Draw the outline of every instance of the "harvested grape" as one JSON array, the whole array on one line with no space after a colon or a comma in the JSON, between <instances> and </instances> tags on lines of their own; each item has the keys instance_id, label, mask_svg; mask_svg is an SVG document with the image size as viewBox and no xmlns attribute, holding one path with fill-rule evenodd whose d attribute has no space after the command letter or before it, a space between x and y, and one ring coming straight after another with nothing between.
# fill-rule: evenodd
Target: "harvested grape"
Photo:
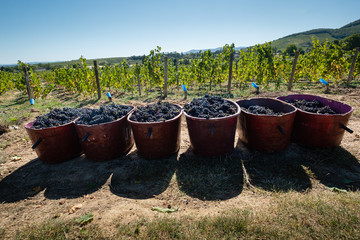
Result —
<instances>
[{"instance_id":1,"label":"harvested grape","mask_svg":"<svg viewBox=\"0 0 360 240\"><path fill-rule=\"evenodd\" d=\"M185 112L191 116L196 117L209 119L210 118L216 118L229 116L234 114L238 111L236 105L232 104L231 102L227 101L222 98L218 96L211 96L206 94L205 96L201 98L197 98L193 99L190 103L185 104L184 109Z\"/></svg>"},{"instance_id":2,"label":"harvested grape","mask_svg":"<svg viewBox=\"0 0 360 240\"><path fill-rule=\"evenodd\" d=\"M313 113L324 114L337 114L335 111L328 106L323 105L321 102L315 99L311 101L310 101L303 99L301 100L287 100L285 101L291 104L297 108L301 109L301 110Z\"/></svg>"},{"instance_id":3,"label":"harvested grape","mask_svg":"<svg viewBox=\"0 0 360 240\"><path fill-rule=\"evenodd\" d=\"M257 105L250 105L252 106L245 107L241 107L242 110L253 114L264 115L282 115L285 113L281 112L276 112L272 109L271 108Z\"/></svg>"},{"instance_id":4,"label":"harvested grape","mask_svg":"<svg viewBox=\"0 0 360 240\"><path fill-rule=\"evenodd\" d=\"M71 108L67 108L59 109L57 108L53 110L46 114L41 116L37 116L32 128L37 129L59 126L63 125L75 120L77 118L82 114L82 109Z\"/></svg>"},{"instance_id":5,"label":"harvested grape","mask_svg":"<svg viewBox=\"0 0 360 240\"><path fill-rule=\"evenodd\" d=\"M84 109L84 110L79 120L76 121L76 124L90 125L106 123L114 121L128 114L133 108L132 106L116 104L112 103L113 104L103 105L98 109Z\"/></svg>"},{"instance_id":6,"label":"harvested grape","mask_svg":"<svg viewBox=\"0 0 360 240\"><path fill-rule=\"evenodd\" d=\"M167 120L169 120L175 117L180 113L181 109L179 106L172 104L168 102L160 102L156 103L137 108L132 115L131 114L130 120L140 122L159 122Z\"/></svg>"}]
</instances>

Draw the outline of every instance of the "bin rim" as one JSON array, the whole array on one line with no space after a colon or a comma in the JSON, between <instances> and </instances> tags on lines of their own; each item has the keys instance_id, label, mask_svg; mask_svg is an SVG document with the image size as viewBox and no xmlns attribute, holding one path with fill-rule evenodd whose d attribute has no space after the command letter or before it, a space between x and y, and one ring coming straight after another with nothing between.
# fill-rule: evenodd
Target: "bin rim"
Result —
<instances>
[{"instance_id":1,"label":"bin rim","mask_svg":"<svg viewBox=\"0 0 360 240\"><path fill-rule=\"evenodd\" d=\"M269 117L278 118L287 115L293 114L297 112L298 109L295 106L291 105L291 104L279 99L271 97L254 97L256 98L245 99L239 100L235 102L240 106L241 112L251 115L256 116L266 117L271 118ZM278 102L289 106L293 108L294 110L285 113L280 115L272 115L260 114L256 114L246 111L242 110L239 103L238 102L244 101L259 100L257 99L262 100L270 100Z\"/></svg>"},{"instance_id":2,"label":"bin rim","mask_svg":"<svg viewBox=\"0 0 360 240\"><path fill-rule=\"evenodd\" d=\"M179 114L172 118L167 120L154 122L142 122L131 120L130 118L132 115L138 108L134 109L127 117L127 119L131 124L142 125L151 125L163 123L170 122L175 120L182 116L183 112L184 112L182 107L179 105L174 103L170 103L171 105L175 105L175 106L179 107L180 110Z\"/></svg>"},{"instance_id":3,"label":"bin rim","mask_svg":"<svg viewBox=\"0 0 360 240\"><path fill-rule=\"evenodd\" d=\"M240 114L240 109L239 105L235 102L231 100L227 99L224 99L224 100L229 102L235 105L237 109L236 113L233 114L228 116L223 117L211 118L205 118L195 117L188 114L184 111L184 116L185 114L186 118L188 118L196 120L203 120L207 121L212 120L223 120L225 119L232 118Z\"/></svg>"},{"instance_id":4,"label":"bin rim","mask_svg":"<svg viewBox=\"0 0 360 240\"><path fill-rule=\"evenodd\" d=\"M316 95L308 94L289 94L291 95L281 96L277 97L278 100L285 102L286 101L281 99L281 98L301 96L314 97L314 99L319 98L321 98L327 101L334 102L344 105L350 108L350 110L344 113L327 114L323 114L308 112L294 106L297 110L297 111L308 114L316 116L330 117L333 116L344 116L349 114L353 112L353 107L347 104L333 99L320 96Z\"/></svg>"}]
</instances>

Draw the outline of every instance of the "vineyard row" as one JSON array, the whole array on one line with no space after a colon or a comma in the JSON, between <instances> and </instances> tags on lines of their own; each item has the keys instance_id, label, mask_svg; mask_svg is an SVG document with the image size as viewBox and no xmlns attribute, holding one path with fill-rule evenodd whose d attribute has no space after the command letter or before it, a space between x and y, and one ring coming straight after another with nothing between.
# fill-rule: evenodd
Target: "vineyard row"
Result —
<instances>
[{"instance_id":1,"label":"vineyard row","mask_svg":"<svg viewBox=\"0 0 360 240\"><path fill-rule=\"evenodd\" d=\"M311 50L301 54L297 53L293 56L282 54L274 53L270 43L255 46L238 52L234 52L234 44L224 46L222 51L216 54L209 51L200 52L199 57L190 60L186 59L169 59L162 53L160 47L150 51L149 55L145 56L141 64L130 65L125 61L118 65L88 66L85 58L81 57L77 64L52 70L39 72L34 71L30 66L19 61L18 66L20 71L16 72L0 71L0 94L15 88L22 91L27 90L32 98L44 97L57 87L61 86L71 92L87 95L93 95L99 91L105 91L119 90L139 95L155 88L163 89L166 97L167 87L173 87L185 84L188 90L194 90L195 86L206 88L210 91L216 86L227 85L229 94L234 86L242 88L252 82L266 87L273 82L277 88L283 83L290 85L302 79L313 81L318 81L322 78L333 84L345 83L349 84L351 80L360 76L360 58L358 54L359 48L347 52L341 45L326 41L321 44L318 40L313 40L313 46Z\"/></svg>"}]
</instances>

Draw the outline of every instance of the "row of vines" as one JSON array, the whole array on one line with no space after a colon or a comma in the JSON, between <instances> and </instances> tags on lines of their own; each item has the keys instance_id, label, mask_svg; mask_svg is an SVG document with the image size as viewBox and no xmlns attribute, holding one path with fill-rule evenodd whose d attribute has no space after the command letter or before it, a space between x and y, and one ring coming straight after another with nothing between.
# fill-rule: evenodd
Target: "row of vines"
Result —
<instances>
[{"instance_id":1,"label":"row of vines","mask_svg":"<svg viewBox=\"0 0 360 240\"><path fill-rule=\"evenodd\" d=\"M190 60L178 59L169 59L167 65L168 87L178 89L183 83L189 90L204 89L211 91L214 87L220 87L228 81L230 62L231 56L235 56L232 67L232 89L236 88L240 90L251 82L255 82L266 87L273 82L277 88L282 84L287 84L291 73L294 58L288 55L274 52L269 42L246 49L235 52L234 44L224 46L221 52L214 53L209 50L200 52L199 57ZM0 71L0 94L12 89L26 90L24 71L27 72L28 79L34 98L43 97L57 87L61 87L73 92L85 95L92 95L96 93L97 89L95 74L92 66L88 66L85 58L81 57L77 64L48 71L34 72L31 67L19 61L19 71L14 73L4 71ZM125 61L116 65L98 66L100 85L103 91L111 91L116 90L138 95L157 89L162 89L164 84L164 55L159 47L153 50L143 59L142 63L130 65ZM294 78L294 82L301 80L316 81L323 78L332 83L337 85L347 78L354 53L354 51L345 51L341 45L326 41L322 43L313 39L313 46L311 50L299 55ZM357 57L353 77L357 78L360 74L360 56Z\"/></svg>"}]
</instances>

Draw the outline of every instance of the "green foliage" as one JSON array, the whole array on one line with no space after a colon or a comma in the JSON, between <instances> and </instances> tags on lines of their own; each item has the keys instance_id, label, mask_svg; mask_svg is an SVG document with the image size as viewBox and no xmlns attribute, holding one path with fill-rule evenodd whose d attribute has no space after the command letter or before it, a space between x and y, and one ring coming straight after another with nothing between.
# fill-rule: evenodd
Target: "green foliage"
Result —
<instances>
[{"instance_id":1,"label":"green foliage","mask_svg":"<svg viewBox=\"0 0 360 240\"><path fill-rule=\"evenodd\" d=\"M324 78L328 80L333 80L337 85L345 76L349 70L351 58L349 54L343 50L343 46L327 41L322 44L317 40L313 40L313 47L309 53L299 56L298 66L299 72L298 78L303 78L308 79L313 81L317 81L321 78Z\"/></svg>"},{"instance_id":2,"label":"green foliage","mask_svg":"<svg viewBox=\"0 0 360 240\"><path fill-rule=\"evenodd\" d=\"M287 46L284 52L286 54L293 57L294 55L295 57L295 52L298 51L302 54L304 53L304 50L302 48L298 48L295 44L291 44Z\"/></svg>"},{"instance_id":3,"label":"green foliage","mask_svg":"<svg viewBox=\"0 0 360 240\"><path fill-rule=\"evenodd\" d=\"M356 34L350 36L346 38L341 41L345 46L344 47L345 50L352 50L357 47L360 47L360 33Z\"/></svg>"},{"instance_id":4,"label":"green foliage","mask_svg":"<svg viewBox=\"0 0 360 240\"><path fill-rule=\"evenodd\" d=\"M145 56L144 63L144 72L145 78L149 81L146 81L147 88L151 88L157 86L161 87L162 89L163 83L161 80L163 77L162 65L160 60L162 56L161 52L161 47L158 46L155 50L151 50L149 55Z\"/></svg>"},{"instance_id":5,"label":"green foliage","mask_svg":"<svg viewBox=\"0 0 360 240\"><path fill-rule=\"evenodd\" d=\"M63 67L55 70L55 84L65 87L68 91L75 92L86 95L91 95L95 93L96 89L96 84L94 71L91 70L88 66L85 58L81 57L79 63L77 63L73 66L67 67Z\"/></svg>"},{"instance_id":6,"label":"green foliage","mask_svg":"<svg viewBox=\"0 0 360 240\"><path fill-rule=\"evenodd\" d=\"M17 87L18 86L20 81L21 81L22 76L20 73L14 72L16 73L4 71L0 71L0 95L4 93Z\"/></svg>"},{"instance_id":7,"label":"green foliage","mask_svg":"<svg viewBox=\"0 0 360 240\"><path fill-rule=\"evenodd\" d=\"M255 82L266 87L273 82L278 89L282 82L287 82L292 70L294 50L300 50L292 43L283 54L274 52L274 48L271 43L253 46L255 47L240 50L236 55L234 44L224 46L222 50L214 53L209 50L197 53L194 59L185 58L179 59L177 54L174 59L168 58L168 85L169 89L184 83L190 92L196 89L203 91L207 89L211 91L215 87L221 89L229 75L229 63L231 54L235 54L235 66L232 71L233 84L241 90L251 82ZM88 64L87 60L82 57L76 63L53 70L36 72L26 64L19 62L17 72L0 71L0 94L15 88L22 91L26 89L23 68L27 69L30 84L35 97L43 97L50 93L55 87L62 87L71 92L89 96L95 95L97 90L94 71ZM163 55L159 46L155 49L150 51L149 55L142 57L143 63L132 65L124 60L120 64L99 66L98 70L101 88L110 91L117 90L132 94L137 91L140 96L143 86L147 94L155 89L163 89L164 71ZM337 41L332 42L327 40L323 42L314 38L312 38L312 49L307 52L300 52L295 72L294 83L300 79L307 79L315 82L322 78L334 83L338 84L348 76L354 50L346 50L349 45L345 42ZM359 56L355 65L354 78L360 76Z\"/></svg>"}]
</instances>

